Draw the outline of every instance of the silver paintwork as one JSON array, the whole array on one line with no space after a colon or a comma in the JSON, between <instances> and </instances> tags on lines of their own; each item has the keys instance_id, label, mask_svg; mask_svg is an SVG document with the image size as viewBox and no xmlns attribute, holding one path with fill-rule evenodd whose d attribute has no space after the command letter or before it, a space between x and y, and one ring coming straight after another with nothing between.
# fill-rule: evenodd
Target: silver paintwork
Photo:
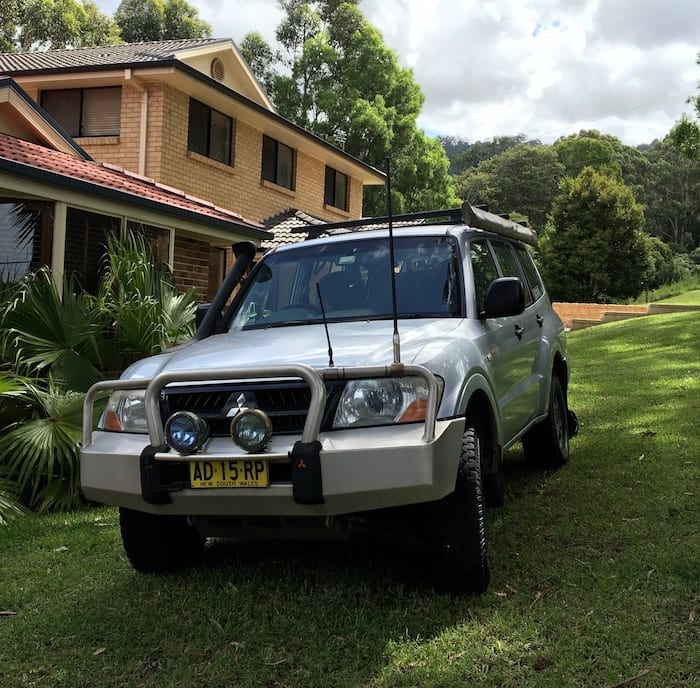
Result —
<instances>
[{"instance_id":1,"label":"silver paintwork","mask_svg":"<svg viewBox=\"0 0 700 688\"><path fill-rule=\"evenodd\" d=\"M517 319L525 325L526 337L521 341L514 338L512 318L478 319L470 288L466 288L464 317L427 318L399 320L403 364L393 365L393 324L390 319L331 322L327 324L336 366L330 367L323 323L231 331L189 343L133 364L118 381L101 382L91 388L86 398L81 455L81 478L85 495L96 501L157 513L200 515L332 516L439 499L454 489L467 404L477 392L490 405L496 441L502 450L517 441L528 428L546 416L551 373L555 356L567 363L563 329L545 293ZM177 458L172 453L155 455L157 461L261 457L269 461L286 461L295 440L321 442L324 505L300 505L293 501L291 484L276 484L266 488L196 490L187 488L171 494L172 504L153 506L141 498L139 456L146 444L163 445L163 429L157 405L162 387L250 379L305 380L311 389L312 401L302 435L274 436L266 452L260 455L244 454L229 438L217 437L207 441L201 454ZM429 388L428 414L424 423L319 432L326 394L324 380L418 375L427 381ZM98 393L110 389L145 389L149 436L95 430L92 426L92 408ZM472 270L468 252L469 239L494 237L489 232L458 226L395 228L395 236L454 236L461 253L462 285L472 284ZM351 233L305 242L305 248L356 239ZM385 230L362 232L363 236L386 237ZM297 245L272 250L272 255L294 250ZM435 375L444 382L440 389Z\"/></svg>"}]
</instances>

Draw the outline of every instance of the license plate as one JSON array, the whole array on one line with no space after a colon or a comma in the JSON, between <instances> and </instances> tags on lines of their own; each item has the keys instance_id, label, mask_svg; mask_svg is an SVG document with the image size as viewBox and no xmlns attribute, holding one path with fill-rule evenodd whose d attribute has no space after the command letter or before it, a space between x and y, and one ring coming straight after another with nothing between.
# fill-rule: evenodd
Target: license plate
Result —
<instances>
[{"instance_id":1,"label":"license plate","mask_svg":"<svg viewBox=\"0 0 700 688\"><path fill-rule=\"evenodd\" d=\"M190 483L192 488L230 488L269 487L269 476L267 462L262 460L240 460L200 461L190 462Z\"/></svg>"}]
</instances>

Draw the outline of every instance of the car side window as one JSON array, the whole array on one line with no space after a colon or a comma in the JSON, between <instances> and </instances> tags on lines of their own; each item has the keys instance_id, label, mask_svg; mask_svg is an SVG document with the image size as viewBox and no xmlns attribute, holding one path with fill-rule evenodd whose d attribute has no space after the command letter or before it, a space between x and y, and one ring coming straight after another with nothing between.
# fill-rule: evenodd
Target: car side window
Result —
<instances>
[{"instance_id":1,"label":"car side window","mask_svg":"<svg viewBox=\"0 0 700 688\"><path fill-rule=\"evenodd\" d=\"M542 281L534 264L532 257L527 249L523 246L516 246L516 252L519 259L533 295L533 300L536 301L544 294L544 289Z\"/></svg>"},{"instance_id":2,"label":"car side window","mask_svg":"<svg viewBox=\"0 0 700 688\"><path fill-rule=\"evenodd\" d=\"M484 313L486 291L490 283L499 277L498 271L487 241L473 241L470 246L470 253L474 283L474 289L477 308L478 314Z\"/></svg>"},{"instance_id":3,"label":"car side window","mask_svg":"<svg viewBox=\"0 0 700 688\"><path fill-rule=\"evenodd\" d=\"M507 277L516 277L522 280L525 299L525 305L528 306L534 302L534 299L527 280L526 280L518 258L515 253L511 244L503 242L493 241L492 245L501 269L502 276Z\"/></svg>"}]
</instances>

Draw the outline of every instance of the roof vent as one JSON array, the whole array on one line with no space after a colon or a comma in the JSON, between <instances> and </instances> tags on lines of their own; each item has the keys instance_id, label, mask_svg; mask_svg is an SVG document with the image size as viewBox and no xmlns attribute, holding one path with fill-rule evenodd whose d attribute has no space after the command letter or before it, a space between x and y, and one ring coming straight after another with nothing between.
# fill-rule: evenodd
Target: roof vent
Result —
<instances>
[{"instance_id":1,"label":"roof vent","mask_svg":"<svg viewBox=\"0 0 700 688\"><path fill-rule=\"evenodd\" d=\"M211 63L211 76L216 80L220 82L223 81L225 73L224 66L222 60L218 58L214 58Z\"/></svg>"}]
</instances>

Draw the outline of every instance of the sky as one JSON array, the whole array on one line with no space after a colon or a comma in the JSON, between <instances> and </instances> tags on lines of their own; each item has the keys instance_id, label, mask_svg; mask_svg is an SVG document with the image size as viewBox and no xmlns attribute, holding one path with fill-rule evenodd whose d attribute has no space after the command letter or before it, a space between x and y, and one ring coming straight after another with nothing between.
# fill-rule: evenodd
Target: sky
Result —
<instances>
[{"instance_id":1,"label":"sky","mask_svg":"<svg viewBox=\"0 0 700 688\"><path fill-rule=\"evenodd\" d=\"M695 63L700 49L700 5L694 0L363 0L359 5L369 22L379 29L387 46L396 52L400 66L410 67L426 98L417 124L429 135L453 136L470 142L489 140L496 136L523 134L546 143L588 128L618 137L632 147L664 137L682 113L693 113L686 97L698 94L700 67ZM188 0L212 26L214 38L231 38L238 44L249 31L258 31L271 43L281 14L276 0ZM119 0L96 0L99 7L110 15L115 11Z\"/></svg>"}]
</instances>

